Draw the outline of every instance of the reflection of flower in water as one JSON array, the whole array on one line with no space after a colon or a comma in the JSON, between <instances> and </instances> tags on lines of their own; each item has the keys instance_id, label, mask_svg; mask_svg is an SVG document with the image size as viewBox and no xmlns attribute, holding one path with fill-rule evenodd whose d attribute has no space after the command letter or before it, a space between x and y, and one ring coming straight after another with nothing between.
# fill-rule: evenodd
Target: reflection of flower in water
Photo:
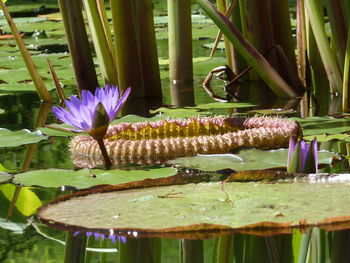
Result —
<instances>
[{"instance_id":1,"label":"reflection of flower in water","mask_svg":"<svg viewBox=\"0 0 350 263\"><path fill-rule=\"evenodd\" d=\"M103 241L106 237L109 239L114 243L116 243L117 240L122 242L125 243L126 243L126 237L124 236L114 235L112 232L110 235L106 236L105 234L92 232L85 232L85 233L87 237L94 236L96 240L100 239L100 237ZM74 232L73 236L76 236L82 232L79 231L75 231L77 232Z\"/></svg>"}]
</instances>

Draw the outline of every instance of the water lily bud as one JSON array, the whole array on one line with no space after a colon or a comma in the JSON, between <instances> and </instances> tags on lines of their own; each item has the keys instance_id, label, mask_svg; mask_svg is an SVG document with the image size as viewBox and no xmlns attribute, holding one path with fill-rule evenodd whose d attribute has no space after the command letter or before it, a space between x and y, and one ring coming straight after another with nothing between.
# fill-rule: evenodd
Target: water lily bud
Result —
<instances>
[{"instance_id":1,"label":"water lily bud","mask_svg":"<svg viewBox=\"0 0 350 263\"><path fill-rule=\"evenodd\" d=\"M289 146L288 159L287 170L288 172L305 173L317 173L318 163L318 156L317 142L315 137L309 145L303 140L296 142L295 138L291 137Z\"/></svg>"},{"instance_id":2,"label":"water lily bud","mask_svg":"<svg viewBox=\"0 0 350 263\"><path fill-rule=\"evenodd\" d=\"M101 102L99 102L96 107L93 116L92 122L91 129L88 130L88 133L96 140L102 140L105 135L107 131L110 121L110 120L107 113L105 108Z\"/></svg>"}]
</instances>

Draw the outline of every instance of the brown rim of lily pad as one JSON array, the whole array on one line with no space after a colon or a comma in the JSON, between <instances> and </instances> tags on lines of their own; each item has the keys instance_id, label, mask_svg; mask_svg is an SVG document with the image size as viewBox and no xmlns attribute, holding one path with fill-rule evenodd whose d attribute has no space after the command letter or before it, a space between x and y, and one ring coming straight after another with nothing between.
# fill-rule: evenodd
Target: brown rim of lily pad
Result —
<instances>
[{"instance_id":1,"label":"brown rim of lily pad","mask_svg":"<svg viewBox=\"0 0 350 263\"><path fill-rule=\"evenodd\" d=\"M192 156L198 154L214 154L227 153L239 147L253 147L261 149L274 149L287 147L291 136L298 136L302 133L300 127L297 122L289 120L285 118L267 117L255 117L249 118L216 116L218 117L194 117L186 119L170 119L151 122L132 123L120 123L114 126L110 126L104 139L104 143L108 153L114 165L129 163L146 164L164 163L168 160L185 156ZM92 137L81 135L73 138L70 144L70 149L74 164L79 167L95 167L103 164L103 160L100 149L96 141Z\"/></svg>"},{"instance_id":2,"label":"brown rim of lily pad","mask_svg":"<svg viewBox=\"0 0 350 263\"><path fill-rule=\"evenodd\" d=\"M171 177L155 179L149 179L111 186L103 187L103 188L79 192L69 195L62 196L43 206L38 210L38 216L41 221L51 227L62 230L86 232L96 232L108 235L110 234L133 237L158 237L181 238L192 238L194 239L215 237L232 233L241 233L266 236L271 235L291 233L292 229L299 229L303 231L310 227L320 227L328 231L333 230L345 229L350 227L350 215L327 217L317 222L311 223L304 218L299 219L299 223L290 221L282 222L263 221L256 223L243 225L239 228L235 228L225 225L206 223L193 224L171 227L167 227L154 229L150 229L135 227L120 228L116 227L110 228L82 227L77 224L70 224L60 221L64 217L58 216L59 220L45 215L45 214L51 207L63 202L79 197L85 197L89 195L114 192L137 189L151 189L155 187L165 186L171 186L191 184L197 184L208 179L195 175L184 175L180 174ZM118 206L118 201L116 198L115 205ZM251 183L242 183L247 185ZM272 186L277 184L268 184ZM275 215L278 217L284 215ZM280 185L287 185L285 183Z\"/></svg>"}]
</instances>

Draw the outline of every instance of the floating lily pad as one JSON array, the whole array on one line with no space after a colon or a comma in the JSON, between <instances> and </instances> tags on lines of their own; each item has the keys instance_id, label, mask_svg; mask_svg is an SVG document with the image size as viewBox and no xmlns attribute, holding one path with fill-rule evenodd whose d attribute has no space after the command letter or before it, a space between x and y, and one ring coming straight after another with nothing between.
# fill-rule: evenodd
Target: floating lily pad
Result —
<instances>
[{"instance_id":1,"label":"floating lily pad","mask_svg":"<svg viewBox=\"0 0 350 263\"><path fill-rule=\"evenodd\" d=\"M44 136L40 131L30 132L31 131L25 129L16 131L11 131L7 129L3 128L0 128L0 147L12 147L19 146L25 144L36 143L42 140L47 139L47 136Z\"/></svg>"},{"instance_id":2,"label":"floating lily pad","mask_svg":"<svg viewBox=\"0 0 350 263\"><path fill-rule=\"evenodd\" d=\"M200 104L193 108L202 109L206 109L223 108L244 108L257 106L255 105L250 103L246 103L240 102L235 103L227 102L229 103L219 102L213 102L215 103Z\"/></svg>"},{"instance_id":3,"label":"floating lily pad","mask_svg":"<svg viewBox=\"0 0 350 263\"><path fill-rule=\"evenodd\" d=\"M294 118L292 119L300 122L303 129L303 132L304 136L322 134L334 134L346 132L350 132L350 117L339 118L323 117L314 117L310 118L303 119L299 118Z\"/></svg>"},{"instance_id":4,"label":"floating lily pad","mask_svg":"<svg viewBox=\"0 0 350 263\"><path fill-rule=\"evenodd\" d=\"M270 115L285 115L297 113L296 112L295 110L287 110L279 108L275 108L277 109L255 109L247 112L256 113Z\"/></svg>"},{"instance_id":5,"label":"floating lily pad","mask_svg":"<svg viewBox=\"0 0 350 263\"><path fill-rule=\"evenodd\" d=\"M12 179L12 175L9 174L5 172L0 172L0 184L6 183L7 182L11 180Z\"/></svg>"},{"instance_id":6,"label":"floating lily pad","mask_svg":"<svg viewBox=\"0 0 350 263\"><path fill-rule=\"evenodd\" d=\"M15 23L19 28L20 30L20 27L19 25L22 24L37 22L42 22L47 20L47 18L41 17L42 18L36 17L21 17L17 18L13 18L14 25ZM7 20L5 18L1 18L0 21L0 26L7 26L8 24Z\"/></svg>"},{"instance_id":7,"label":"floating lily pad","mask_svg":"<svg viewBox=\"0 0 350 263\"><path fill-rule=\"evenodd\" d=\"M175 174L177 169L169 167L167 168L151 168L147 170L110 170L106 171L102 170L94 169L89 172L89 170L85 169L77 171L58 169L39 170L26 172L24 173L15 175L14 180L15 183L19 183L28 186L58 187L65 186L72 186L80 189L102 184L117 184L140 180L148 178L154 178L167 177Z\"/></svg>"},{"instance_id":8,"label":"floating lily pad","mask_svg":"<svg viewBox=\"0 0 350 263\"><path fill-rule=\"evenodd\" d=\"M155 110L150 110L151 113L163 113L173 118L184 118L196 116L205 116L212 115L212 113L210 112L200 112L199 109L193 108L173 108L175 109L170 108L162 107Z\"/></svg>"},{"instance_id":9,"label":"floating lily pad","mask_svg":"<svg viewBox=\"0 0 350 263\"><path fill-rule=\"evenodd\" d=\"M245 149L236 154L225 154L203 155L199 155L191 157L182 157L167 162L168 164L182 166L180 167L194 168L206 171L213 171L230 168L236 171L262 169L266 169L276 167L285 167L287 163L288 149L269 150L269 151L254 149ZM319 151L318 155L319 157L319 163L330 164L335 153L324 151Z\"/></svg>"},{"instance_id":10,"label":"floating lily pad","mask_svg":"<svg viewBox=\"0 0 350 263\"><path fill-rule=\"evenodd\" d=\"M115 232L122 231L137 231L138 236L161 236L165 234L188 231L193 231L220 230L250 231L257 233L266 231L272 233L283 232L285 228L315 226L322 226L343 223L349 225L350 213L348 185L343 183L307 183L303 182L293 183L275 183L271 184L258 182L252 183L206 183L177 185L185 182L174 176L174 182L162 179L152 180L146 183L117 185L83 193L62 197L40 208L39 218L50 226L61 228L87 231L91 229L108 233L113 228ZM114 201L118 199L118 206Z\"/></svg>"}]
</instances>

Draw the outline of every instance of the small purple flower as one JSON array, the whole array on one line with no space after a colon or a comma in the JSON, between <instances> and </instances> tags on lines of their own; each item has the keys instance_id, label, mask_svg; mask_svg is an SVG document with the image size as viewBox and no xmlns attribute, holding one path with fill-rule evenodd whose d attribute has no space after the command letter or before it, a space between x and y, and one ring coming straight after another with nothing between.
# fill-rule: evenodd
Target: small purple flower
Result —
<instances>
[{"instance_id":1,"label":"small purple flower","mask_svg":"<svg viewBox=\"0 0 350 263\"><path fill-rule=\"evenodd\" d=\"M318 150L316 137L311 141L309 145L303 140L296 142L295 138L292 136L289 143L288 159L287 170L288 172L305 173L317 173L318 167Z\"/></svg>"},{"instance_id":2,"label":"small purple flower","mask_svg":"<svg viewBox=\"0 0 350 263\"><path fill-rule=\"evenodd\" d=\"M61 107L53 107L52 112L62 121L76 128L77 129L70 129L75 132L88 132L92 129L97 127L93 127L94 117L100 103L102 103L110 123L113 120L130 94L131 88L129 87L120 98L118 87L107 84L105 88L97 88L94 95L89 91L83 90L81 94L81 100L73 95L70 96L70 100L65 100L65 104L68 110Z\"/></svg>"}]
</instances>

